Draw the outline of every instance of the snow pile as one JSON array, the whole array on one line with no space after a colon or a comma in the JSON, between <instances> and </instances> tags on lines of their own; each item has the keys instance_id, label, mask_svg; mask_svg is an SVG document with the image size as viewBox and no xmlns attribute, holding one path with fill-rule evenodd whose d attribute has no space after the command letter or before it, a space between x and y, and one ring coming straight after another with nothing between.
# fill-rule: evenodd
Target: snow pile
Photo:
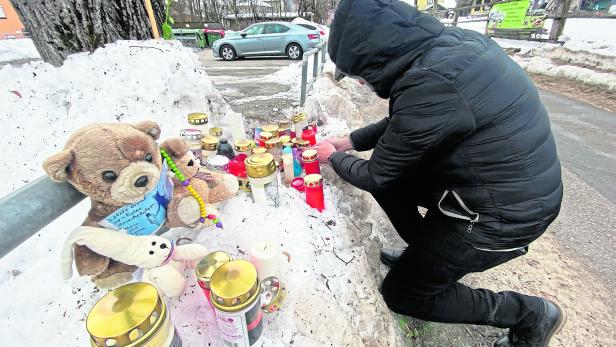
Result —
<instances>
[{"instance_id":1,"label":"snow pile","mask_svg":"<svg viewBox=\"0 0 616 347\"><path fill-rule=\"evenodd\" d=\"M33 62L22 67L6 66L0 70L0 106L0 126L5 132L0 141L0 146L9 152L10 160L0 161L0 170L13 172L0 189L0 196L4 195L44 173L39 165L45 158L61 149L69 133L87 124L95 122L131 122L148 119L160 121L164 134L179 134L179 129L186 126L185 117L189 112L206 112L215 120L221 118L230 111L219 92L214 88L197 56L176 42L138 41L122 41L97 50L91 54L78 54L70 56L63 66L57 68L42 62Z\"/></svg>"},{"instance_id":2,"label":"snow pile","mask_svg":"<svg viewBox=\"0 0 616 347\"><path fill-rule=\"evenodd\" d=\"M551 59L543 57L525 57L513 56L513 59L522 67L529 72L542 74L554 77L564 77L578 81L583 83L590 84L602 87L612 91L616 90L616 73L598 72L594 70L577 66L565 65L558 65L553 63Z\"/></svg>"},{"instance_id":3,"label":"snow pile","mask_svg":"<svg viewBox=\"0 0 616 347\"><path fill-rule=\"evenodd\" d=\"M175 229L164 235L172 239L188 237L212 250L225 250L237 258L246 258L250 244L258 240L273 240L290 256L280 256L280 277L286 285L289 295L282 311L264 316L266 346L321 346L400 345L395 323L377 291L378 281L368 262L367 243L374 247L369 259L377 260L378 251L374 243L364 241L372 234L372 226L361 222L365 212L352 194L334 185L336 177L324 166L326 210L321 214L307 207L301 194L289 188L280 187L281 206L277 208L257 206L243 193L218 207L225 226L224 230L212 228L200 230ZM3 193L7 193L25 181L41 175L40 163L47 155L58 150L73 130L91 122L151 119L158 121L163 129L163 137L174 136L185 123L185 114L191 111L206 111L219 118L230 110L213 87L197 58L191 51L173 43L149 41L144 43L123 41L92 53L73 56L59 69L39 62L19 68L7 67L0 71L0 79L8 81L0 95L0 126L4 128L3 148L8 155L2 163ZM85 278L75 278L68 282L62 281L59 269L60 249L69 232L82 222L90 206L85 200L39 232L5 257L0 265L0 293L5 299L0 304L0 325L5 326L4 345L55 345L81 346L89 344L84 319L90 309L105 292L97 289ZM189 287L183 297L167 300L172 318L186 346L223 346L212 314L192 274L187 271ZM348 132L346 121L330 117L327 125L319 129L319 137ZM24 329L36 325L36 331Z\"/></svg>"},{"instance_id":4,"label":"snow pile","mask_svg":"<svg viewBox=\"0 0 616 347\"><path fill-rule=\"evenodd\" d=\"M39 54L31 39L14 39L10 40L0 40L0 62L6 62L16 60L31 59L35 59L40 58Z\"/></svg>"}]
</instances>

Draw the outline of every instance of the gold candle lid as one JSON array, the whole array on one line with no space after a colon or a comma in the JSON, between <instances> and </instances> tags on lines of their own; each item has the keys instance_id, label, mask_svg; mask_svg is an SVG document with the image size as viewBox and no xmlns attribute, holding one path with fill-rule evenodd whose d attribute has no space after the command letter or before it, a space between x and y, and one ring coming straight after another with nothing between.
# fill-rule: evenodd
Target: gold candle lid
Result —
<instances>
[{"instance_id":1,"label":"gold candle lid","mask_svg":"<svg viewBox=\"0 0 616 347\"><path fill-rule=\"evenodd\" d=\"M205 150L216 150L217 147L219 142L219 138L209 135L203 137L202 142L202 148Z\"/></svg>"},{"instance_id":2,"label":"gold candle lid","mask_svg":"<svg viewBox=\"0 0 616 347\"><path fill-rule=\"evenodd\" d=\"M283 144L291 141L291 137L288 135L284 135L280 137L280 142L283 143Z\"/></svg>"},{"instance_id":3,"label":"gold candle lid","mask_svg":"<svg viewBox=\"0 0 616 347\"><path fill-rule=\"evenodd\" d=\"M280 281L277 277L273 276L265 278L261 282L261 302L262 310L266 312L270 313L278 311L286 299L287 293L286 287Z\"/></svg>"},{"instance_id":4,"label":"gold candle lid","mask_svg":"<svg viewBox=\"0 0 616 347\"><path fill-rule=\"evenodd\" d=\"M188 114L187 119L190 124L197 125L203 125L208 123L208 115L204 113L192 113Z\"/></svg>"},{"instance_id":5,"label":"gold candle lid","mask_svg":"<svg viewBox=\"0 0 616 347\"><path fill-rule=\"evenodd\" d=\"M206 288L210 288L210 281L213 274L220 266L232 260L231 256L227 253L223 251L217 251L209 254L199 262L195 268L196 277L202 286Z\"/></svg>"},{"instance_id":6,"label":"gold candle lid","mask_svg":"<svg viewBox=\"0 0 616 347\"><path fill-rule=\"evenodd\" d=\"M237 141L235 141L234 146L236 151L241 152L246 152L251 150L252 146L252 144L250 140L245 139L241 139Z\"/></svg>"},{"instance_id":7,"label":"gold candle lid","mask_svg":"<svg viewBox=\"0 0 616 347\"><path fill-rule=\"evenodd\" d=\"M265 144L265 148L269 149L281 147L281 139L277 137L266 141Z\"/></svg>"},{"instance_id":8,"label":"gold candle lid","mask_svg":"<svg viewBox=\"0 0 616 347\"><path fill-rule=\"evenodd\" d=\"M307 140L302 139L298 138L297 138L295 142L297 147L300 148L309 148L310 146L310 142Z\"/></svg>"},{"instance_id":9,"label":"gold candle lid","mask_svg":"<svg viewBox=\"0 0 616 347\"><path fill-rule=\"evenodd\" d=\"M245 164L247 176L255 178L261 178L266 177L272 174L276 171L276 163L272 154L268 153L261 153L257 154L254 154L250 156L245 160Z\"/></svg>"},{"instance_id":10,"label":"gold candle lid","mask_svg":"<svg viewBox=\"0 0 616 347\"><path fill-rule=\"evenodd\" d=\"M307 187L320 187L322 184L322 176L318 174L309 174L311 175L306 175L304 178L304 186Z\"/></svg>"},{"instance_id":11,"label":"gold candle lid","mask_svg":"<svg viewBox=\"0 0 616 347\"><path fill-rule=\"evenodd\" d=\"M209 129L209 134L212 136L221 137L223 134L223 129L219 127L213 127Z\"/></svg>"},{"instance_id":12,"label":"gold candle lid","mask_svg":"<svg viewBox=\"0 0 616 347\"><path fill-rule=\"evenodd\" d=\"M293 126L293 122L289 120L283 120L278 123L278 127L279 127L278 131L288 130Z\"/></svg>"},{"instance_id":13,"label":"gold candle lid","mask_svg":"<svg viewBox=\"0 0 616 347\"><path fill-rule=\"evenodd\" d=\"M306 162L312 162L316 161L318 157L317 152L318 151L311 149L309 149L302 152L302 159Z\"/></svg>"},{"instance_id":14,"label":"gold candle lid","mask_svg":"<svg viewBox=\"0 0 616 347\"><path fill-rule=\"evenodd\" d=\"M253 264L245 260L235 260L224 264L217 269L212 276L210 283L211 289L211 302L215 307L224 311L238 311L247 307L259 293L259 283L256 269Z\"/></svg>"},{"instance_id":15,"label":"gold candle lid","mask_svg":"<svg viewBox=\"0 0 616 347\"><path fill-rule=\"evenodd\" d=\"M274 134L276 137L279 130L279 126L278 125L271 124L263 126L262 131L264 132L268 132Z\"/></svg>"},{"instance_id":16,"label":"gold candle lid","mask_svg":"<svg viewBox=\"0 0 616 347\"><path fill-rule=\"evenodd\" d=\"M293 124L294 123L298 123L305 120L307 118L307 114L304 112L300 112L302 113L298 113L292 117Z\"/></svg>"},{"instance_id":17,"label":"gold candle lid","mask_svg":"<svg viewBox=\"0 0 616 347\"><path fill-rule=\"evenodd\" d=\"M136 346L138 342L147 340L156 332L164 320L166 313L165 305L163 304L155 287L148 283L138 282L124 285L108 293L99 300L90 311L86 320L86 327L91 337L92 345L104 347Z\"/></svg>"},{"instance_id":18,"label":"gold candle lid","mask_svg":"<svg viewBox=\"0 0 616 347\"><path fill-rule=\"evenodd\" d=\"M252 149L252 153L255 154L257 154L266 153L267 151L265 147L256 147Z\"/></svg>"},{"instance_id":19,"label":"gold candle lid","mask_svg":"<svg viewBox=\"0 0 616 347\"><path fill-rule=\"evenodd\" d=\"M262 131L259 135L259 139L264 142L273 138L274 138L274 134L270 132L264 131Z\"/></svg>"}]
</instances>

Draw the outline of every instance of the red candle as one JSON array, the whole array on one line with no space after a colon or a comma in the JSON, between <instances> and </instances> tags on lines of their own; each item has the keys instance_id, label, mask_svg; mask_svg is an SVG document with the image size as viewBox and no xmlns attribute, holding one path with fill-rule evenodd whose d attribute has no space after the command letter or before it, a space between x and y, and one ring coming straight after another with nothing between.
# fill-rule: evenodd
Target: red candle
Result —
<instances>
[{"instance_id":1,"label":"red candle","mask_svg":"<svg viewBox=\"0 0 616 347\"><path fill-rule=\"evenodd\" d=\"M244 154L240 154L230 161L228 167L228 173L236 177L237 177L239 185L240 190L248 192L251 192L249 181L247 177L244 160L248 157Z\"/></svg>"},{"instance_id":2,"label":"red candle","mask_svg":"<svg viewBox=\"0 0 616 347\"><path fill-rule=\"evenodd\" d=\"M321 174L317 151L312 149L307 149L302 152L302 157L303 167L306 175L315 174Z\"/></svg>"},{"instance_id":3,"label":"red candle","mask_svg":"<svg viewBox=\"0 0 616 347\"><path fill-rule=\"evenodd\" d=\"M306 199L307 204L313 208L317 209L320 213L325 209L324 200L323 183L322 176L318 174L311 174L304 177L304 183Z\"/></svg>"},{"instance_id":4,"label":"red candle","mask_svg":"<svg viewBox=\"0 0 616 347\"><path fill-rule=\"evenodd\" d=\"M310 145L316 145L316 132L312 127L308 127L308 128L303 130L302 135L302 139L309 141Z\"/></svg>"}]
</instances>

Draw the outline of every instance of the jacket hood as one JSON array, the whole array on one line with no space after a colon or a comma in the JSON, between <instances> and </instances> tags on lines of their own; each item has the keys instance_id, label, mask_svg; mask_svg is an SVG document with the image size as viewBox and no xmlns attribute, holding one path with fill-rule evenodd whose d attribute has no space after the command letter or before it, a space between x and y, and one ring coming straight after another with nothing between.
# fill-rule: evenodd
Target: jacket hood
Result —
<instances>
[{"instance_id":1,"label":"jacket hood","mask_svg":"<svg viewBox=\"0 0 616 347\"><path fill-rule=\"evenodd\" d=\"M429 15L422 14L413 7L400 1L392 0L342 0L336 11L329 38L329 47L328 51L331 58L341 72L352 77L361 77L372 86L378 95L383 98L388 98L392 87L396 81L411 65L416 58L429 49L430 42L444 30L444 25L435 18Z\"/></svg>"}]
</instances>

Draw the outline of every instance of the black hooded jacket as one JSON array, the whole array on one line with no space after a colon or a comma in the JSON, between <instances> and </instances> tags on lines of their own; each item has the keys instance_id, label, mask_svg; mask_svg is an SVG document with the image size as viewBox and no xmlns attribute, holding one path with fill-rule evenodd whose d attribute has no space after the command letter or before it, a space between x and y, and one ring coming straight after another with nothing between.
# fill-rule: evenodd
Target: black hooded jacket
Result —
<instances>
[{"instance_id":1,"label":"black hooded jacket","mask_svg":"<svg viewBox=\"0 0 616 347\"><path fill-rule=\"evenodd\" d=\"M547 112L538 95L538 91L522 69L506 55L496 43L479 33L453 27L446 27L432 16L422 14L403 2L388 0L342 0L336 12L330 33L329 54L339 70L348 75L364 78L381 98L390 98L389 116L378 123L353 131L351 141L357 151L374 150L369 161L337 151L331 158L333 168L346 181L377 196L391 196L392 201L382 205L397 229L404 226L404 213L420 205L451 219L459 232L466 233L466 239L478 248L493 250L504 250L525 246L541 235L558 214L562 198L562 186L560 166Z\"/></svg>"}]
</instances>

